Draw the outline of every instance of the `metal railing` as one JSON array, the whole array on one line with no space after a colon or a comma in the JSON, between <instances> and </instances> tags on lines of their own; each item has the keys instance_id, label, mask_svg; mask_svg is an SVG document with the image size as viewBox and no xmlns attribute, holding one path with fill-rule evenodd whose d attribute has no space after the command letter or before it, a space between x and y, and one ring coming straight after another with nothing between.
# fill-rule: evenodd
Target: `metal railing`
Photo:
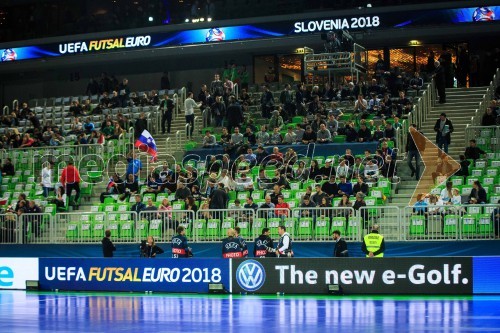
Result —
<instances>
[{"instance_id":1,"label":"metal railing","mask_svg":"<svg viewBox=\"0 0 500 333\"><path fill-rule=\"evenodd\" d=\"M233 93L238 101L239 98L239 86L236 82L235 84L234 82Z\"/></svg>"},{"instance_id":2,"label":"metal railing","mask_svg":"<svg viewBox=\"0 0 500 333\"><path fill-rule=\"evenodd\" d=\"M353 52L339 52L331 53L309 54L305 54L304 59L304 73L306 76L311 73L329 75L329 81L331 81L330 76L338 74L345 75L349 75L359 81L359 75L366 72L367 57L367 53L365 48L358 44L353 44Z\"/></svg>"},{"instance_id":3,"label":"metal railing","mask_svg":"<svg viewBox=\"0 0 500 333\"><path fill-rule=\"evenodd\" d=\"M16 98L14 101L13 99L12 106L12 110L17 110L15 109L19 107L19 102Z\"/></svg>"},{"instance_id":4,"label":"metal railing","mask_svg":"<svg viewBox=\"0 0 500 333\"><path fill-rule=\"evenodd\" d=\"M481 125L482 118L486 111L489 105L490 101L494 98L495 94L496 87L500 84L500 68L497 69L482 99L479 104L478 108L475 110L474 115L471 120L471 125L475 126L476 124L477 126Z\"/></svg>"},{"instance_id":5,"label":"metal railing","mask_svg":"<svg viewBox=\"0 0 500 333\"><path fill-rule=\"evenodd\" d=\"M46 213L34 214L27 213L19 215L12 213L0 214L0 243L36 244L83 243L99 243L104 236L104 231L110 229L114 242L137 243L152 235L158 242L169 242L179 224L185 226L189 242L218 242L226 237L226 230L238 226L241 230L242 237L251 241L260 235L264 227L269 227L272 239L278 238L278 226L284 225L295 241L330 241L333 230L339 230L344 238L350 241L361 241L375 223L379 225L381 234L389 241L456 240L485 240L494 239L500 225L500 204L462 205L450 205L418 207L408 206L403 209L393 206L372 206L362 207L357 211L350 207L309 207L277 208L260 208L256 210L233 206L228 209L211 209L203 208L197 211L179 209L165 210L148 210L138 213L128 210L128 204L110 205L111 211ZM172 208L183 208L183 202L172 202Z\"/></svg>"},{"instance_id":6,"label":"metal railing","mask_svg":"<svg viewBox=\"0 0 500 333\"><path fill-rule=\"evenodd\" d=\"M466 205L453 205L430 205L423 207L407 207L403 210L400 222L401 222L403 240L458 240L481 239L495 239L495 222L497 230L500 226L500 219L492 219L492 215L495 210L500 214L500 206L496 204Z\"/></svg>"},{"instance_id":7,"label":"metal railing","mask_svg":"<svg viewBox=\"0 0 500 333\"><path fill-rule=\"evenodd\" d=\"M475 139L477 144L481 149L495 153L500 151L500 126L467 126L465 130L465 142L469 142L469 140Z\"/></svg>"},{"instance_id":8,"label":"metal railing","mask_svg":"<svg viewBox=\"0 0 500 333\"><path fill-rule=\"evenodd\" d=\"M8 106L7 105L3 107L2 111L2 115L6 115L10 114L10 110Z\"/></svg>"},{"instance_id":9,"label":"metal railing","mask_svg":"<svg viewBox=\"0 0 500 333\"><path fill-rule=\"evenodd\" d=\"M176 146L177 147L180 149L182 146L182 136L183 134L181 130L177 130L175 134L175 138Z\"/></svg>"}]
</instances>

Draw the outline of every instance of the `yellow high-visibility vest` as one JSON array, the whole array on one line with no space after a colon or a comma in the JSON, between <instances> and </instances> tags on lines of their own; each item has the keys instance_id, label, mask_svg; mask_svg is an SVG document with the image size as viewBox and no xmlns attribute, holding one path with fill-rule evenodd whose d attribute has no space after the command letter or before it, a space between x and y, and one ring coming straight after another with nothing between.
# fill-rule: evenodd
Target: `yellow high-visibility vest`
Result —
<instances>
[{"instance_id":1,"label":"yellow high-visibility vest","mask_svg":"<svg viewBox=\"0 0 500 333\"><path fill-rule=\"evenodd\" d=\"M384 237L382 235L375 233L371 233L364 236L364 241L366 245L368 252L375 252L379 250L382 243ZM375 256L376 257L383 257L384 255L385 254L381 253ZM366 257L370 256L367 253Z\"/></svg>"}]
</instances>

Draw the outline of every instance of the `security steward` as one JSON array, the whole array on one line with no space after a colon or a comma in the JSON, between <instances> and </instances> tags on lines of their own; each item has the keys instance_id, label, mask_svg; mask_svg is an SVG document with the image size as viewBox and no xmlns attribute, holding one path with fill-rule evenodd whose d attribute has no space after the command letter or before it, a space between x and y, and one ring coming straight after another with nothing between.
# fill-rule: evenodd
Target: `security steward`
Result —
<instances>
[{"instance_id":1,"label":"security steward","mask_svg":"<svg viewBox=\"0 0 500 333\"><path fill-rule=\"evenodd\" d=\"M366 257L384 257L385 245L384 237L379 234L379 226L375 224L372 228L371 232L364 237L362 245L362 250L366 255Z\"/></svg>"},{"instance_id":2,"label":"security steward","mask_svg":"<svg viewBox=\"0 0 500 333\"><path fill-rule=\"evenodd\" d=\"M293 257L294 255L292 248L292 241L289 233L286 232L286 228L283 224L278 227L278 233L280 236L278 244L278 247L275 252L277 257Z\"/></svg>"}]
</instances>

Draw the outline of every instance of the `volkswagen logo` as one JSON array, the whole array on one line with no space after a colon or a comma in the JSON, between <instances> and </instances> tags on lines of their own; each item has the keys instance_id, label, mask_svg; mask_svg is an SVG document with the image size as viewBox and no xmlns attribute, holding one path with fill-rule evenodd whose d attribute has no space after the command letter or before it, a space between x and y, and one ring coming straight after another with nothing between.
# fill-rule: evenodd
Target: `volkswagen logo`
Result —
<instances>
[{"instance_id":1,"label":"volkswagen logo","mask_svg":"<svg viewBox=\"0 0 500 333\"><path fill-rule=\"evenodd\" d=\"M251 292L259 290L263 286L266 277L264 268L258 261L252 260L246 260L237 267L236 274L236 279L240 287L246 291Z\"/></svg>"}]
</instances>

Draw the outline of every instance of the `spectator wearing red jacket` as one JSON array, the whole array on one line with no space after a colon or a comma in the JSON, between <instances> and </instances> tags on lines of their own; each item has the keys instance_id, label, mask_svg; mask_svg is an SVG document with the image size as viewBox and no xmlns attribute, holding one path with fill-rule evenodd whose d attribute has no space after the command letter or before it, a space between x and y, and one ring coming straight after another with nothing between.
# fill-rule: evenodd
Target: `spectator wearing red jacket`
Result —
<instances>
[{"instance_id":1,"label":"spectator wearing red jacket","mask_svg":"<svg viewBox=\"0 0 500 333\"><path fill-rule=\"evenodd\" d=\"M284 218L288 217L289 209L289 204L284 201L284 197L281 195L279 195L278 198L278 202L275 207L275 213L276 217Z\"/></svg>"},{"instance_id":2,"label":"spectator wearing red jacket","mask_svg":"<svg viewBox=\"0 0 500 333\"><path fill-rule=\"evenodd\" d=\"M80 187L79 185L81 180L79 172L72 161L69 161L67 166L63 170L60 179L60 181L65 188L67 195L70 199L73 188L76 192L75 201L76 204L79 200L80 196Z\"/></svg>"}]
</instances>

